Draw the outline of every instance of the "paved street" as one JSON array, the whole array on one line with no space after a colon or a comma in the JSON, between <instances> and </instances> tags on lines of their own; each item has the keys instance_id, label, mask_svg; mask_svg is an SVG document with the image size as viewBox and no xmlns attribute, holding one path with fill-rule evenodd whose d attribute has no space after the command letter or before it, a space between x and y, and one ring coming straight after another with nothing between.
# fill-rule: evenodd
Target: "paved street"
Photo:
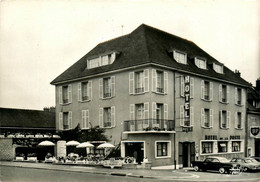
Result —
<instances>
[{"instance_id":1,"label":"paved street","mask_svg":"<svg viewBox=\"0 0 260 182\"><path fill-rule=\"evenodd\" d=\"M0 177L1 182L19 182L23 181L30 182L35 181L39 182L52 181L95 181L110 181L108 182L117 181L132 181L130 182L141 181L145 182L148 181L173 181L177 182L184 181L237 181L246 181L259 182L260 177L260 173L243 173L236 175L220 174L216 172L196 172L192 170L144 170L140 169L136 170L127 169L119 169L97 168L93 167L73 166L54 165L50 164L34 163L10 162L1 162L0 165L1 176Z\"/></svg>"}]
</instances>

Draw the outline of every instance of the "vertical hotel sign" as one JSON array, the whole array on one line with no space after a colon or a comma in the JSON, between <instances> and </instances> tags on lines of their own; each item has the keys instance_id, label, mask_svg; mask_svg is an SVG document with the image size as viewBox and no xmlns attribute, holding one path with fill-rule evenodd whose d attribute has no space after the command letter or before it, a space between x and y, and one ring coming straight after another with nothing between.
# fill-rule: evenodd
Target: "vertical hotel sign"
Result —
<instances>
[{"instance_id":1,"label":"vertical hotel sign","mask_svg":"<svg viewBox=\"0 0 260 182\"><path fill-rule=\"evenodd\" d=\"M184 94L185 98L184 111L184 118L185 116L184 120L185 118L184 122L184 126L190 126L190 76L186 76L188 75L184 76Z\"/></svg>"}]
</instances>

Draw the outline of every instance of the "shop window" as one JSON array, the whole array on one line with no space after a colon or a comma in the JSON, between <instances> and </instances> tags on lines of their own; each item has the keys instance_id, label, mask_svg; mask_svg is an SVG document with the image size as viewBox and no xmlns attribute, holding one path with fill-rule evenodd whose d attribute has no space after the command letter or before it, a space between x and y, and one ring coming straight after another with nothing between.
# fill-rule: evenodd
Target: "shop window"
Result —
<instances>
[{"instance_id":1,"label":"shop window","mask_svg":"<svg viewBox=\"0 0 260 182\"><path fill-rule=\"evenodd\" d=\"M227 147L228 145L227 144L229 143L225 142L218 142L218 152L220 153L227 152Z\"/></svg>"},{"instance_id":2,"label":"shop window","mask_svg":"<svg viewBox=\"0 0 260 182\"><path fill-rule=\"evenodd\" d=\"M202 154L206 154L213 153L213 142L202 142Z\"/></svg>"},{"instance_id":3,"label":"shop window","mask_svg":"<svg viewBox=\"0 0 260 182\"><path fill-rule=\"evenodd\" d=\"M241 142L239 141L233 141L232 144L232 152L239 152L241 149Z\"/></svg>"}]
</instances>

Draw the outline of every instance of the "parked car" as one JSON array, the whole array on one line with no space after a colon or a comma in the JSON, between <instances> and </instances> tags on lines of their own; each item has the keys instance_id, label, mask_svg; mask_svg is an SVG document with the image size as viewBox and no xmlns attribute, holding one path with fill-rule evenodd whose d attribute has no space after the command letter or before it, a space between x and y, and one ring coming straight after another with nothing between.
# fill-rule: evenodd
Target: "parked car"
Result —
<instances>
[{"instance_id":1,"label":"parked car","mask_svg":"<svg viewBox=\"0 0 260 182\"><path fill-rule=\"evenodd\" d=\"M260 162L260 157L252 156L249 158L253 158L259 162Z\"/></svg>"},{"instance_id":2,"label":"parked car","mask_svg":"<svg viewBox=\"0 0 260 182\"><path fill-rule=\"evenodd\" d=\"M204 171L211 170L219 171L222 174L226 172L229 173L238 172L240 171L240 167L238 164L234 163L232 163L227 159L223 157L217 157L213 156L215 157L208 157L203 161L196 161L192 162L192 165L195 171L199 171L200 170Z\"/></svg>"},{"instance_id":3,"label":"parked car","mask_svg":"<svg viewBox=\"0 0 260 182\"><path fill-rule=\"evenodd\" d=\"M230 161L233 163L239 164L241 167L243 171L255 171L260 170L260 163L253 158L234 158Z\"/></svg>"}]
</instances>

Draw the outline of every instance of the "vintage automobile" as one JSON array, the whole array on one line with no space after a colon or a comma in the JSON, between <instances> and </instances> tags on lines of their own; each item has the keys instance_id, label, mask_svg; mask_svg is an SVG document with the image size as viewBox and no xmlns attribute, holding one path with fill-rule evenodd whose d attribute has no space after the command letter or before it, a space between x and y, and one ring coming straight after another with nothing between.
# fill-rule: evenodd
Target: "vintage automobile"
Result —
<instances>
[{"instance_id":1,"label":"vintage automobile","mask_svg":"<svg viewBox=\"0 0 260 182\"><path fill-rule=\"evenodd\" d=\"M257 171L259 170L260 172L260 163L253 158L234 158L230 161L233 163L239 164L240 165L242 170L245 171Z\"/></svg>"},{"instance_id":2,"label":"vintage automobile","mask_svg":"<svg viewBox=\"0 0 260 182\"><path fill-rule=\"evenodd\" d=\"M240 171L240 167L238 164L232 163L227 159L223 157L217 157L213 156L215 157L208 157L203 161L196 161L192 162L192 165L195 171L199 171L200 170L204 171L211 170L218 171L222 174L226 172L229 173L235 173Z\"/></svg>"}]
</instances>

